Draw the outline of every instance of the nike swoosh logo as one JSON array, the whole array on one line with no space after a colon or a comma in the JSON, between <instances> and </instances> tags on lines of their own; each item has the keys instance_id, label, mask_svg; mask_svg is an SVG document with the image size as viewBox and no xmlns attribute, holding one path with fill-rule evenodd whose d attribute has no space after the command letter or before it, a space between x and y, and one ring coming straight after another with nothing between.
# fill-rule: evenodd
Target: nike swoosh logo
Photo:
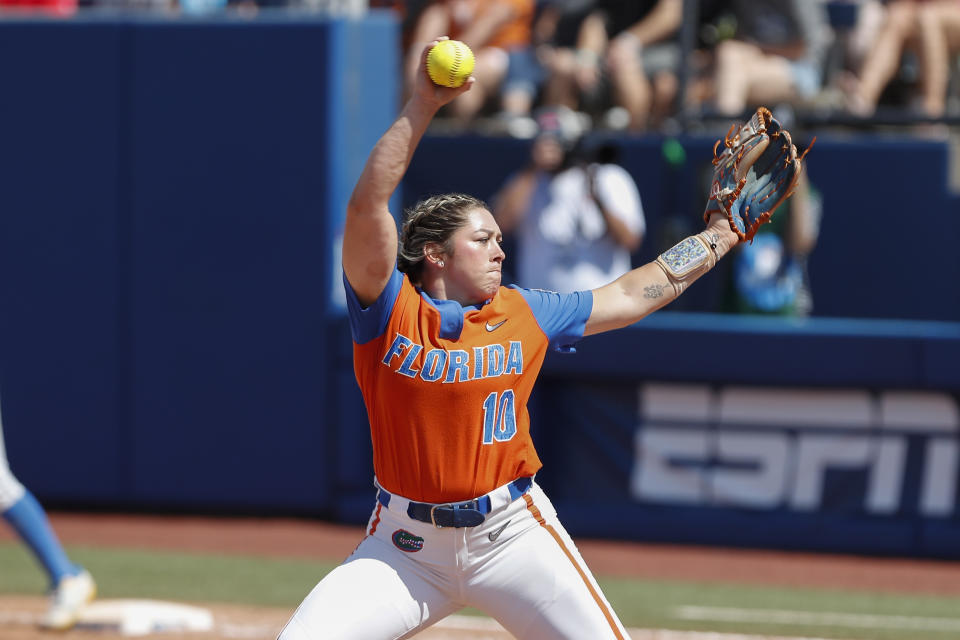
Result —
<instances>
[{"instance_id":1,"label":"nike swoosh logo","mask_svg":"<svg viewBox=\"0 0 960 640\"><path fill-rule=\"evenodd\" d=\"M492 332L497 329L507 321L505 318L504 320L492 325L488 322L486 322L485 327L488 332Z\"/></svg>"},{"instance_id":2,"label":"nike swoosh logo","mask_svg":"<svg viewBox=\"0 0 960 640\"><path fill-rule=\"evenodd\" d=\"M507 526L508 526L510 522L509 520L498 529L488 534L488 538L491 542L495 542L500 536Z\"/></svg>"}]
</instances>

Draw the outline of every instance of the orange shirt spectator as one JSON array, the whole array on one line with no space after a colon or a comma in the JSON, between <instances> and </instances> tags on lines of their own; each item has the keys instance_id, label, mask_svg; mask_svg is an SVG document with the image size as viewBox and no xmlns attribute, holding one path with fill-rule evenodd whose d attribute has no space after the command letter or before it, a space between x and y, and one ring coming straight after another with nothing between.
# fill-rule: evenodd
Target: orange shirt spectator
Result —
<instances>
[{"instance_id":1,"label":"orange shirt spectator","mask_svg":"<svg viewBox=\"0 0 960 640\"><path fill-rule=\"evenodd\" d=\"M35 13L39 12L44 13L49 13L61 16L68 16L74 14L77 9L77 0L0 0L0 13Z\"/></svg>"},{"instance_id":2,"label":"orange shirt spectator","mask_svg":"<svg viewBox=\"0 0 960 640\"><path fill-rule=\"evenodd\" d=\"M418 17L411 40L407 60L407 85L411 86L418 69L420 47L438 36L446 35L453 39L464 41L474 52L476 63L473 75L476 81L470 91L462 95L449 105L451 114L465 122L471 120L499 90L508 69L510 52L530 47L536 0L438 0L425 7Z\"/></svg>"}]
</instances>

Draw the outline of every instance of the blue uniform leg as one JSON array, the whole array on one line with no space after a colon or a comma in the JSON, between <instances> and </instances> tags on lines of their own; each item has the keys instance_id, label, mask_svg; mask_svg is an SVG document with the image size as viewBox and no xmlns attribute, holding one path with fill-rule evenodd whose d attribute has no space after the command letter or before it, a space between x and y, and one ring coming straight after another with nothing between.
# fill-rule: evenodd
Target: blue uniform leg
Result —
<instances>
[{"instance_id":1,"label":"blue uniform leg","mask_svg":"<svg viewBox=\"0 0 960 640\"><path fill-rule=\"evenodd\" d=\"M43 509L36 499L13 475L8 465L3 438L2 418L0 418L0 512L31 550L47 572L52 587L56 586L63 577L79 574L82 570L70 562L54 532Z\"/></svg>"},{"instance_id":2,"label":"blue uniform leg","mask_svg":"<svg viewBox=\"0 0 960 640\"><path fill-rule=\"evenodd\" d=\"M3 516L17 532L22 540L27 544L46 571L50 579L51 587L57 585L63 577L79 574L83 569L70 562L49 522L44 510L33 495L26 489L22 498L3 513Z\"/></svg>"},{"instance_id":3,"label":"blue uniform leg","mask_svg":"<svg viewBox=\"0 0 960 640\"><path fill-rule=\"evenodd\" d=\"M28 546L48 574L51 585L51 606L39 622L42 627L58 630L65 630L75 625L83 606L95 598L96 586L89 573L70 561L53 530L43 509L36 499L13 475L7 462L3 437L2 421L0 424L0 512Z\"/></svg>"}]
</instances>

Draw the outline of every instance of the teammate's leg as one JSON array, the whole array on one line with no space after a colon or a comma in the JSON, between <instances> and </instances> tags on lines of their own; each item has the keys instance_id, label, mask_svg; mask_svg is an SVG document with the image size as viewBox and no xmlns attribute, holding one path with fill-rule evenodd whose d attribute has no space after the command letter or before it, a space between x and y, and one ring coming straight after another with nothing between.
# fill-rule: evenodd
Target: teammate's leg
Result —
<instances>
[{"instance_id":1,"label":"teammate's leg","mask_svg":"<svg viewBox=\"0 0 960 640\"><path fill-rule=\"evenodd\" d=\"M92 578L84 569L70 561L51 526L44 510L36 499L13 475L8 465L3 438L2 419L0 417L0 512L30 549L47 574L50 582L53 599L51 606L42 621L43 626L58 629L64 629L74 625L80 607L93 599L96 590Z\"/></svg>"},{"instance_id":2,"label":"teammate's leg","mask_svg":"<svg viewBox=\"0 0 960 640\"><path fill-rule=\"evenodd\" d=\"M45 513L33 494L24 489L21 497L3 511L3 516L32 551L49 576L51 586L55 586L64 577L79 574L82 570L69 560L50 525Z\"/></svg>"},{"instance_id":3,"label":"teammate's leg","mask_svg":"<svg viewBox=\"0 0 960 640\"><path fill-rule=\"evenodd\" d=\"M560 523L551 502L535 484L528 493L510 507L509 524L485 554L491 559L471 577L468 604L479 608L495 618L519 640L572 640L586 638L593 640L625 640L629 637L568 534Z\"/></svg>"}]
</instances>

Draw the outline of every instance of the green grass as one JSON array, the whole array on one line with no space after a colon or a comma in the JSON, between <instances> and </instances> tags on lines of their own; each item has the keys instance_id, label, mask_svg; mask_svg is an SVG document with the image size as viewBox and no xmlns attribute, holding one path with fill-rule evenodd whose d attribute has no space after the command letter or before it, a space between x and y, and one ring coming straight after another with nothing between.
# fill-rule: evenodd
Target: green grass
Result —
<instances>
[{"instance_id":1,"label":"green grass","mask_svg":"<svg viewBox=\"0 0 960 640\"><path fill-rule=\"evenodd\" d=\"M195 601L241 603L294 608L317 582L333 568L334 564L301 559L270 559L254 556L218 555L163 551L144 551L129 549L111 549L73 546L68 549L72 560L85 566L94 574L100 596L106 598L150 598ZM44 576L22 545L0 542L0 593L43 593L46 587Z\"/></svg>"},{"instance_id":2,"label":"green grass","mask_svg":"<svg viewBox=\"0 0 960 640\"><path fill-rule=\"evenodd\" d=\"M953 619L960 625L960 608L955 599L945 597L799 588L604 578L599 576L604 591L626 626L870 640L945 640L960 636L958 631L929 631L909 629L882 629L684 620L675 615L681 606L724 607ZM153 598L192 602L224 602L283 607L293 610L318 580L333 568L333 564L303 559L284 559L237 555L225 555L85 547L69 547L70 556L90 569L96 576L102 598ZM0 543L0 593L39 594L45 590L43 575L21 544Z\"/></svg>"},{"instance_id":3,"label":"green grass","mask_svg":"<svg viewBox=\"0 0 960 640\"><path fill-rule=\"evenodd\" d=\"M723 584L708 584L674 581L655 581L600 578L601 585L614 608L628 626L767 634L773 634L866 640L947 640L960 636L957 628L950 631L924 631L913 629L876 629L845 626L793 625L691 621L676 617L678 607L691 606L822 612L876 616L897 616L952 619L960 627L960 608L954 598L903 594L878 593L858 591Z\"/></svg>"}]
</instances>

